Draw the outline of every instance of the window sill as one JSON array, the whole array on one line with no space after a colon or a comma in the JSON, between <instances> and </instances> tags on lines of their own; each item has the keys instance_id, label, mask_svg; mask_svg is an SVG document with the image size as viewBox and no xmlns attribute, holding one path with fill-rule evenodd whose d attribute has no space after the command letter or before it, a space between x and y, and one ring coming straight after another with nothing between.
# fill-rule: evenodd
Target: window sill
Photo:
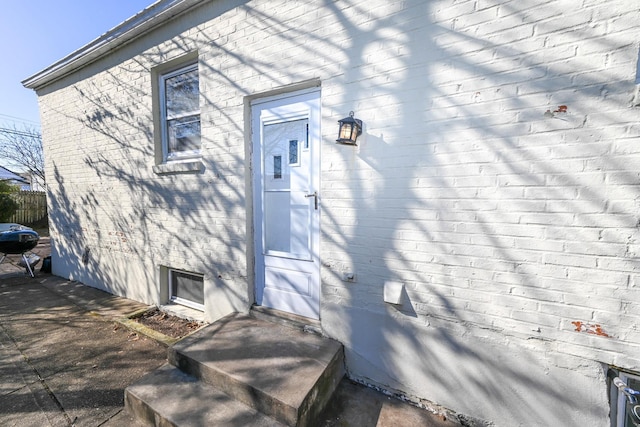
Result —
<instances>
[{"instance_id":1,"label":"window sill","mask_svg":"<svg viewBox=\"0 0 640 427\"><path fill-rule=\"evenodd\" d=\"M182 174L195 173L202 173L204 170L204 164L199 160L193 160L195 161L175 162L171 162L153 166L153 172L158 175Z\"/></svg>"}]
</instances>

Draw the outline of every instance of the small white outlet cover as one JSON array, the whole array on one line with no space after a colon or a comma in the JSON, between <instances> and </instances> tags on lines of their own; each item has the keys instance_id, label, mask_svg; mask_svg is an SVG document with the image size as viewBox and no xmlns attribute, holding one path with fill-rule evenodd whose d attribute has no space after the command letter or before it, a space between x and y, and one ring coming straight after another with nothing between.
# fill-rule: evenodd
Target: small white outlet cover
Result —
<instances>
[{"instance_id":1,"label":"small white outlet cover","mask_svg":"<svg viewBox=\"0 0 640 427\"><path fill-rule=\"evenodd\" d=\"M391 304L398 305L402 303L402 295L404 287L404 283L389 281L384 283L384 301Z\"/></svg>"}]
</instances>

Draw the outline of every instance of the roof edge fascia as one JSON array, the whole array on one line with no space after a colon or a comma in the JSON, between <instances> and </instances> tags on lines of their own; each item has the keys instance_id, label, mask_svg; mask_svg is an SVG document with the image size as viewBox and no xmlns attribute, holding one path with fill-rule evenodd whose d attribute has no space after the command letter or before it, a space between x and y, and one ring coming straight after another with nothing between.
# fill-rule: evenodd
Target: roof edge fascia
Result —
<instances>
[{"instance_id":1,"label":"roof edge fascia","mask_svg":"<svg viewBox=\"0 0 640 427\"><path fill-rule=\"evenodd\" d=\"M87 44L66 56L48 67L27 78L21 82L24 87L35 90L42 88L58 80L95 61L108 52L119 48L148 33L164 23L186 12L201 2L201 0L159 0Z\"/></svg>"}]
</instances>

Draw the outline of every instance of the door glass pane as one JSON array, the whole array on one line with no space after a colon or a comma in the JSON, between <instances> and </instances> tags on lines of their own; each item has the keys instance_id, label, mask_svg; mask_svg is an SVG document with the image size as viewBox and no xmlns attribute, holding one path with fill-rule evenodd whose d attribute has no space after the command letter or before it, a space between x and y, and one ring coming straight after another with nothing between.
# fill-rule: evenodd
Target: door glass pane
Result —
<instances>
[{"instance_id":1,"label":"door glass pane","mask_svg":"<svg viewBox=\"0 0 640 427\"><path fill-rule=\"evenodd\" d=\"M299 160L298 153L298 141L296 140L290 140L289 143L289 164L294 165L298 164Z\"/></svg>"},{"instance_id":2,"label":"door glass pane","mask_svg":"<svg viewBox=\"0 0 640 427\"><path fill-rule=\"evenodd\" d=\"M300 152L297 141L305 140L308 120L305 119L267 125L263 126L264 174L264 230L265 252L301 259L310 259L310 208L314 207L313 201L306 197L310 188L310 173L308 165L308 153Z\"/></svg>"}]
</instances>

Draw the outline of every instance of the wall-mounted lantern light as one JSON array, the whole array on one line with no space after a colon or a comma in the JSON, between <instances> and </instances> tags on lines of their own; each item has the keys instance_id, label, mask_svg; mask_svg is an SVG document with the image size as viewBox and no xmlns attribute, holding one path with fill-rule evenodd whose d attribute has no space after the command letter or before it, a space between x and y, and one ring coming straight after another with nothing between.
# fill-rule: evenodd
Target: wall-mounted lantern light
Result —
<instances>
[{"instance_id":1,"label":"wall-mounted lantern light","mask_svg":"<svg viewBox=\"0 0 640 427\"><path fill-rule=\"evenodd\" d=\"M335 141L339 144L352 145L357 145L356 142L357 138L362 132L362 121L353 117L355 112L351 111L348 117L339 120L339 138Z\"/></svg>"}]
</instances>

